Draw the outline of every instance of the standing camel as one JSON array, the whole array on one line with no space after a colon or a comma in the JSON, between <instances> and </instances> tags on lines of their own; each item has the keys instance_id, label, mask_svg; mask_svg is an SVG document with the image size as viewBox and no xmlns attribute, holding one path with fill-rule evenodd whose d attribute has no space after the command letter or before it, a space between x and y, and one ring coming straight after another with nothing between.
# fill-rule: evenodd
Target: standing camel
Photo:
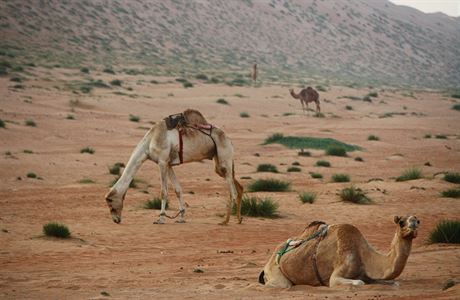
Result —
<instances>
[{"instance_id":1,"label":"standing camel","mask_svg":"<svg viewBox=\"0 0 460 300\"><path fill-rule=\"evenodd\" d=\"M290 89L289 91L292 97L296 99L300 99L302 106L304 114L305 113L305 105L306 106L308 112L308 103L311 102L315 102L316 106L317 113L321 112L320 111L320 106L319 95L317 91L311 87L307 87L306 89L302 89L299 94L296 94L293 89Z\"/></svg>"},{"instance_id":2,"label":"standing camel","mask_svg":"<svg viewBox=\"0 0 460 300\"><path fill-rule=\"evenodd\" d=\"M168 198L168 177L174 185L180 208L178 213L179 219L175 222L184 223L185 203L182 197L182 189L176 177L172 167L175 165L208 159L214 159L215 165L215 172L226 180L230 190L230 197L226 204L226 218L221 224L228 224L233 204L236 200L238 223L242 221L240 210L243 188L235 178L233 155L233 147L230 140L221 129L214 127L208 123L199 111L188 109L181 114L173 115L164 119L149 130L135 148L121 176L105 196L106 201L111 213L112 218L115 223L120 223L124 199L130 183L145 160L149 159L158 164L160 170L161 184L161 210L159 218L155 223L160 224L165 223L166 211L166 205Z\"/></svg>"},{"instance_id":3,"label":"standing camel","mask_svg":"<svg viewBox=\"0 0 460 300\"><path fill-rule=\"evenodd\" d=\"M391 281L401 274L405 266L410 253L413 239L417 236L417 232L420 221L414 216L399 217L395 216L396 232L392 241L390 250L386 255L378 252L372 247L357 228L349 224L328 225L317 221L310 224L304 231L301 236L279 245L267 263L259 278L259 282L269 286L287 288L293 285L310 285L315 286L324 285L332 287L338 285L362 285L366 283L396 283Z\"/></svg>"},{"instance_id":4,"label":"standing camel","mask_svg":"<svg viewBox=\"0 0 460 300\"><path fill-rule=\"evenodd\" d=\"M251 75L252 77L253 83L256 83L258 74L257 63L254 63L253 66Z\"/></svg>"}]
</instances>

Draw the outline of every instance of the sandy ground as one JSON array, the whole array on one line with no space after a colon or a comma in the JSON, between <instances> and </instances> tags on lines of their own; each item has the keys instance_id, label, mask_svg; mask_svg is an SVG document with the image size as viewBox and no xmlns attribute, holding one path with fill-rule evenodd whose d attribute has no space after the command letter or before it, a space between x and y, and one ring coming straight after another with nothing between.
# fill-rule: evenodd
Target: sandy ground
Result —
<instances>
[{"instance_id":1,"label":"sandy ground","mask_svg":"<svg viewBox=\"0 0 460 300\"><path fill-rule=\"evenodd\" d=\"M97 89L88 95L77 95L64 88L66 81L82 78L78 72L70 70L34 70L24 83L25 89L14 90L8 78L0 78L0 118L6 122L6 129L0 128L0 299L192 299L197 298L218 299L351 299L459 299L460 284L443 292L442 287L449 278L460 282L460 245L427 245L426 238L439 220L460 218L460 201L440 197L439 192L455 185L443 181L438 172L460 170L460 113L451 109L454 100L433 92L415 92L413 97L403 96L407 91L378 90L379 96L371 103L337 97L366 95L369 90L335 87L320 93L325 119L302 115L300 103L289 96L287 86L263 85L257 88L196 84L194 88L185 89L172 78L156 78L161 84L151 84L148 76L91 75L106 80L121 78L125 88ZM185 200L189 205L186 224L153 225L159 211L142 209L143 202L159 195L159 173L155 164L147 161L136 176L141 182L138 189L129 189L126 199L122 225L113 224L103 197L114 177L107 168L116 162L126 163L134 147L154 121L187 108L197 108L215 125L225 130L233 141L236 151L235 161L237 176L245 186L255 178L274 178L292 181L293 192L256 194L269 196L279 203L281 219L245 218L240 226L233 217L228 226L219 226L228 192L224 181L214 173L212 161L178 166L176 172L185 192ZM381 285L336 288L297 286L287 290L266 288L257 283L258 276L276 244L300 232L305 225L314 220L355 224L378 250L387 252L394 233L393 215L415 214L421 221L421 228L398 287ZM362 146L365 150L350 153L349 157L326 157L323 151L312 150L312 157L299 157L296 151L277 145L261 145L265 138L275 132L297 136L329 137ZM353 184L368 192L375 204L365 206L342 203L336 193L351 183L331 183L331 174L349 173ZM42 236L42 226L51 220L63 223L70 227L73 238L65 241ZM412 165L421 168L425 178L406 182L395 182L395 178ZM296 196L301 190L319 193L315 204L302 204ZM281 173L256 173L257 164L274 163ZM331 161L331 169L313 166L319 158ZM301 173L289 173L285 170L295 161L300 163ZM171 190L171 212L177 211L178 203ZM93 155L80 153L80 149L88 146L97 150ZM141 116L140 123L129 122L129 114ZM312 179L308 172L320 172L324 179ZM386 118L379 117L389 112L407 113ZM36 121L37 127L25 126L25 119ZM231 105L216 104L217 98L225 98ZM380 141L367 141L369 134L380 136ZM41 179L27 178L29 172L35 172ZM78 183L85 178L96 182L91 184ZM247 112L251 118L240 118L240 112ZM436 134L446 135L448 139L435 139ZM355 156L363 157L364 162L354 161ZM204 273L193 272L199 267ZM71 113L76 119L66 119ZM434 138L423 138L430 133ZM117 91L127 95L113 94Z\"/></svg>"}]
</instances>

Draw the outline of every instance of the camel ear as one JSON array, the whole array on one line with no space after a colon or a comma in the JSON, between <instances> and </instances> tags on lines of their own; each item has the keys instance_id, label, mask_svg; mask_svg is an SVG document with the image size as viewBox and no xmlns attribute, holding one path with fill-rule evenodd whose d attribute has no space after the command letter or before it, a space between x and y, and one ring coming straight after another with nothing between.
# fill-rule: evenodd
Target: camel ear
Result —
<instances>
[{"instance_id":1,"label":"camel ear","mask_svg":"<svg viewBox=\"0 0 460 300\"><path fill-rule=\"evenodd\" d=\"M398 216L394 216L394 222L395 224L399 224L399 222L401 219L402 218Z\"/></svg>"}]
</instances>

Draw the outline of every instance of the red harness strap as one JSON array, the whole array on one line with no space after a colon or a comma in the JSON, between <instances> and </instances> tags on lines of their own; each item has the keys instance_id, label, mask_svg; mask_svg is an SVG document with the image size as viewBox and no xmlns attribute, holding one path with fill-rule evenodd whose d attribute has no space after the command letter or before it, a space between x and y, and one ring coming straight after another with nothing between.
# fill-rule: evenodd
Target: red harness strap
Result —
<instances>
[{"instance_id":1,"label":"red harness strap","mask_svg":"<svg viewBox=\"0 0 460 300\"><path fill-rule=\"evenodd\" d=\"M183 162L183 145L182 130L178 130L179 136L179 156L180 164L184 163Z\"/></svg>"}]
</instances>

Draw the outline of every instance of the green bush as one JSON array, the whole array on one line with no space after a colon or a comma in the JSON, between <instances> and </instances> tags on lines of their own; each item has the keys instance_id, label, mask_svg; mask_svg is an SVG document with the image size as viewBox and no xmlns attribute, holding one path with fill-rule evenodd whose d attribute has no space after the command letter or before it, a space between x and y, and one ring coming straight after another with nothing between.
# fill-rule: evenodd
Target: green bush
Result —
<instances>
[{"instance_id":1,"label":"green bush","mask_svg":"<svg viewBox=\"0 0 460 300\"><path fill-rule=\"evenodd\" d=\"M460 173L455 173L449 172L444 175L444 180L448 182L460 184Z\"/></svg>"},{"instance_id":2,"label":"green bush","mask_svg":"<svg viewBox=\"0 0 460 300\"><path fill-rule=\"evenodd\" d=\"M66 118L66 119L70 120L74 120L75 119L74 115L70 114L68 114Z\"/></svg>"},{"instance_id":3,"label":"green bush","mask_svg":"<svg viewBox=\"0 0 460 300\"><path fill-rule=\"evenodd\" d=\"M26 126L35 127L37 126L36 122L30 119L28 120L26 120L25 123Z\"/></svg>"},{"instance_id":4,"label":"green bush","mask_svg":"<svg viewBox=\"0 0 460 300\"><path fill-rule=\"evenodd\" d=\"M301 151L297 153L299 155L297 156L309 157L311 156L311 152L307 151L303 151L303 148L302 151Z\"/></svg>"},{"instance_id":5,"label":"green bush","mask_svg":"<svg viewBox=\"0 0 460 300\"><path fill-rule=\"evenodd\" d=\"M310 203L312 204L316 200L317 194L313 192L302 192L298 194L298 196L299 200L303 203Z\"/></svg>"},{"instance_id":6,"label":"green bush","mask_svg":"<svg viewBox=\"0 0 460 300\"><path fill-rule=\"evenodd\" d=\"M206 81L208 80L208 76L204 74L197 74L195 77L196 79L201 80L206 80Z\"/></svg>"},{"instance_id":7,"label":"green bush","mask_svg":"<svg viewBox=\"0 0 460 300\"><path fill-rule=\"evenodd\" d=\"M257 172L267 172L278 173L277 167L275 165L269 164L259 164L257 168Z\"/></svg>"},{"instance_id":8,"label":"green bush","mask_svg":"<svg viewBox=\"0 0 460 300\"><path fill-rule=\"evenodd\" d=\"M326 149L326 154L332 156L340 156L342 157L347 156L347 153L345 148L338 146L331 146Z\"/></svg>"},{"instance_id":9,"label":"green bush","mask_svg":"<svg viewBox=\"0 0 460 300\"><path fill-rule=\"evenodd\" d=\"M460 198L460 188L456 188L454 189L449 189L441 192L442 197L453 198Z\"/></svg>"},{"instance_id":10,"label":"green bush","mask_svg":"<svg viewBox=\"0 0 460 300\"><path fill-rule=\"evenodd\" d=\"M358 204L367 204L372 203L372 200L368 197L366 195L360 188L356 188L353 186L342 189L339 195L342 200L342 201L355 203Z\"/></svg>"},{"instance_id":11,"label":"green bush","mask_svg":"<svg viewBox=\"0 0 460 300\"><path fill-rule=\"evenodd\" d=\"M146 201L143 206L146 209L152 209L159 210L161 209L161 205L162 199L161 199L157 197L156 198L149 200ZM165 208L167 209L169 208L169 204L167 200Z\"/></svg>"},{"instance_id":12,"label":"green bush","mask_svg":"<svg viewBox=\"0 0 460 300\"><path fill-rule=\"evenodd\" d=\"M224 100L226 99L221 98L216 101L216 102L220 104L229 105L228 101Z\"/></svg>"},{"instance_id":13,"label":"green bush","mask_svg":"<svg viewBox=\"0 0 460 300\"><path fill-rule=\"evenodd\" d=\"M140 121L140 117L135 115L130 114L129 116L129 120L133 122L138 122Z\"/></svg>"},{"instance_id":14,"label":"green bush","mask_svg":"<svg viewBox=\"0 0 460 300\"><path fill-rule=\"evenodd\" d=\"M324 160L320 160L316 162L316 166L325 167L331 167L331 166L330 162Z\"/></svg>"},{"instance_id":15,"label":"green bush","mask_svg":"<svg viewBox=\"0 0 460 300\"><path fill-rule=\"evenodd\" d=\"M285 136L280 133L275 133L265 139L264 145L268 144L277 143L285 146L292 149L321 149L326 150L332 147L337 147L345 149L346 151L350 151L361 150L361 147L355 145L347 144L337 140L330 138L303 137Z\"/></svg>"},{"instance_id":16,"label":"green bush","mask_svg":"<svg viewBox=\"0 0 460 300\"><path fill-rule=\"evenodd\" d=\"M291 164L294 166L300 166L301 164L297 161L296 161Z\"/></svg>"},{"instance_id":17,"label":"green bush","mask_svg":"<svg viewBox=\"0 0 460 300\"><path fill-rule=\"evenodd\" d=\"M93 148L89 147L84 147L86 148L82 148L80 151L80 153L85 153L94 154L95 152L95 150Z\"/></svg>"},{"instance_id":18,"label":"green bush","mask_svg":"<svg viewBox=\"0 0 460 300\"><path fill-rule=\"evenodd\" d=\"M443 220L438 223L433 231L432 230L428 239L430 243L445 243L460 244L460 221L454 220Z\"/></svg>"},{"instance_id":19,"label":"green bush","mask_svg":"<svg viewBox=\"0 0 460 300\"><path fill-rule=\"evenodd\" d=\"M378 93L376 92L371 92L367 94L369 95L367 96L372 97L378 97Z\"/></svg>"},{"instance_id":20,"label":"green bush","mask_svg":"<svg viewBox=\"0 0 460 300\"><path fill-rule=\"evenodd\" d=\"M111 74L115 74L115 71L111 68L104 68L103 71L105 73Z\"/></svg>"},{"instance_id":21,"label":"green bush","mask_svg":"<svg viewBox=\"0 0 460 300\"><path fill-rule=\"evenodd\" d=\"M116 163L112 166L109 167L109 173L113 175L120 175L120 172L121 168L125 166L123 163L120 163L118 162Z\"/></svg>"},{"instance_id":22,"label":"green bush","mask_svg":"<svg viewBox=\"0 0 460 300\"><path fill-rule=\"evenodd\" d=\"M353 160L357 161L362 162L364 161L363 158L359 157L357 157Z\"/></svg>"},{"instance_id":23,"label":"green bush","mask_svg":"<svg viewBox=\"0 0 460 300\"><path fill-rule=\"evenodd\" d=\"M346 174L334 174L332 177L332 181L335 182L349 182L350 180L350 176Z\"/></svg>"},{"instance_id":24,"label":"green bush","mask_svg":"<svg viewBox=\"0 0 460 300\"><path fill-rule=\"evenodd\" d=\"M183 87L186 88L192 88L194 86L193 83L186 81L188 82L183 82Z\"/></svg>"},{"instance_id":25,"label":"green bush","mask_svg":"<svg viewBox=\"0 0 460 300\"><path fill-rule=\"evenodd\" d=\"M311 172L310 174L312 178L318 179L322 179L323 177L323 175L319 173Z\"/></svg>"},{"instance_id":26,"label":"green bush","mask_svg":"<svg viewBox=\"0 0 460 300\"><path fill-rule=\"evenodd\" d=\"M11 79L10 77L10 81L15 82L22 82L22 78L20 77L12 77Z\"/></svg>"},{"instance_id":27,"label":"green bush","mask_svg":"<svg viewBox=\"0 0 460 300\"><path fill-rule=\"evenodd\" d=\"M436 137L434 138L441 139L447 139L447 136L443 134L438 134L434 136Z\"/></svg>"},{"instance_id":28,"label":"green bush","mask_svg":"<svg viewBox=\"0 0 460 300\"><path fill-rule=\"evenodd\" d=\"M43 233L47 236L48 236L60 238L66 239L64 238L69 238L71 234L70 231L66 225L61 224L53 222L52 223L48 223L43 226Z\"/></svg>"},{"instance_id":29,"label":"green bush","mask_svg":"<svg viewBox=\"0 0 460 300\"><path fill-rule=\"evenodd\" d=\"M120 86L122 85L122 81L118 79L113 79L115 80L110 81L110 84L114 86Z\"/></svg>"},{"instance_id":30,"label":"green bush","mask_svg":"<svg viewBox=\"0 0 460 300\"><path fill-rule=\"evenodd\" d=\"M89 68L85 67L83 67L79 70L83 73L89 73Z\"/></svg>"},{"instance_id":31,"label":"green bush","mask_svg":"<svg viewBox=\"0 0 460 300\"><path fill-rule=\"evenodd\" d=\"M24 152L23 153L29 154L33 154L34 152L32 150L26 149L22 151Z\"/></svg>"},{"instance_id":32,"label":"green bush","mask_svg":"<svg viewBox=\"0 0 460 300\"><path fill-rule=\"evenodd\" d=\"M458 104L454 104L452 107L452 109L459 111L460 111L460 103L456 103ZM460 95L459 96L460 98Z\"/></svg>"},{"instance_id":33,"label":"green bush","mask_svg":"<svg viewBox=\"0 0 460 300\"><path fill-rule=\"evenodd\" d=\"M241 118L248 118L251 116L246 112L241 112L240 115Z\"/></svg>"},{"instance_id":34,"label":"green bush","mask_svg":"<svg viewBox=\"0 0 460 300\"><path fill-rule=\"evenodd\" d=\"M291 183L289 182L279 180L275 179L258 179L250 184L248 187L248 191L253 192L263 191L274 192L278 191L281 192L285 191L289 191Z\"/></svg>"},{"instance_id":35,"label":"green bush","mask_svg":"<svg viewBox=\"0 0 460 300\"><path fill-rule=\"evenodd\" d=\"M402 175L396 178L396 181L400 182L402 181L406 181L418 179L422 178L422 174L420 169L416 168L412 168L407 170L402 174Z\"/></svg>"},{"instance_id":36,"label":"green bush","mask_svg":"<svg viewBox=\"0 0 460 300\"><path fill-rule=\"evenodd\" d=\"M79 179L78 183L85 184L90 184L95 183L95 181L89 178L84 178L80 180Z\"/></svg>"},{"instance_id":37,"label":"green bush","mask_svg":"<svg viewBox=\"0 0 460 300\"><path fill-rule=\"evenodd\" d=\"M368 138L368 140L373 141L378 141L381 139L377 136L373 135L369 135Z\"/></svg>"},{"instance_id":38,"label":"green bush","mask_svg":"<svg viewBox=\"0 0 460 300\"><path fill-rule=\"evenodd\" d=\"M288 172L301 172L301 168L294 166L292 166L288 168L287 171Z\"/></svg>"},{"instance_id":39,"label":"green bush","mask_svg":"<svg viewBox=\"0 0 460 300\"><path fill-rule=\"evenodd\" d=\"M0 120L0 128L6 128L6 126L5 122L1 119Z\"/></svg>"},{"instance_id":40,"label":"green bush","mask_svg":"<svg viewBox=\"0 0 460 300\"><path fill-rule=\"evenodd\" d=\"M347 109L345 110L353 110L353 107L349 105L348 104L345 108Z\"/></svg>"},{"instance_id":41,"label":"green bush","mask_svg":"<svg viewBox=\"0 0 460 300\"><path fill-rule=\"evenodd\" d=\"M242 199L241 206L241 214L245 216L255 217L259 217L274 218L279 217L278 210L279 205L275 202L269 197L261 198L254 196L249 196L245 195ZM236 206L234 203L233 208L233 213L236 214Z\"/></svg>"},{"instance_id":42,"label":"green bush","mask_svg":"<svg viewBox=\"0 0 460 300\"><path fill-rule=\"evenodd\" d=\"M31 172L29 172L29 174L28 172L26 176L29 178L37 178L37 175L35 173Z\"/></svg>"}]
</instances>

